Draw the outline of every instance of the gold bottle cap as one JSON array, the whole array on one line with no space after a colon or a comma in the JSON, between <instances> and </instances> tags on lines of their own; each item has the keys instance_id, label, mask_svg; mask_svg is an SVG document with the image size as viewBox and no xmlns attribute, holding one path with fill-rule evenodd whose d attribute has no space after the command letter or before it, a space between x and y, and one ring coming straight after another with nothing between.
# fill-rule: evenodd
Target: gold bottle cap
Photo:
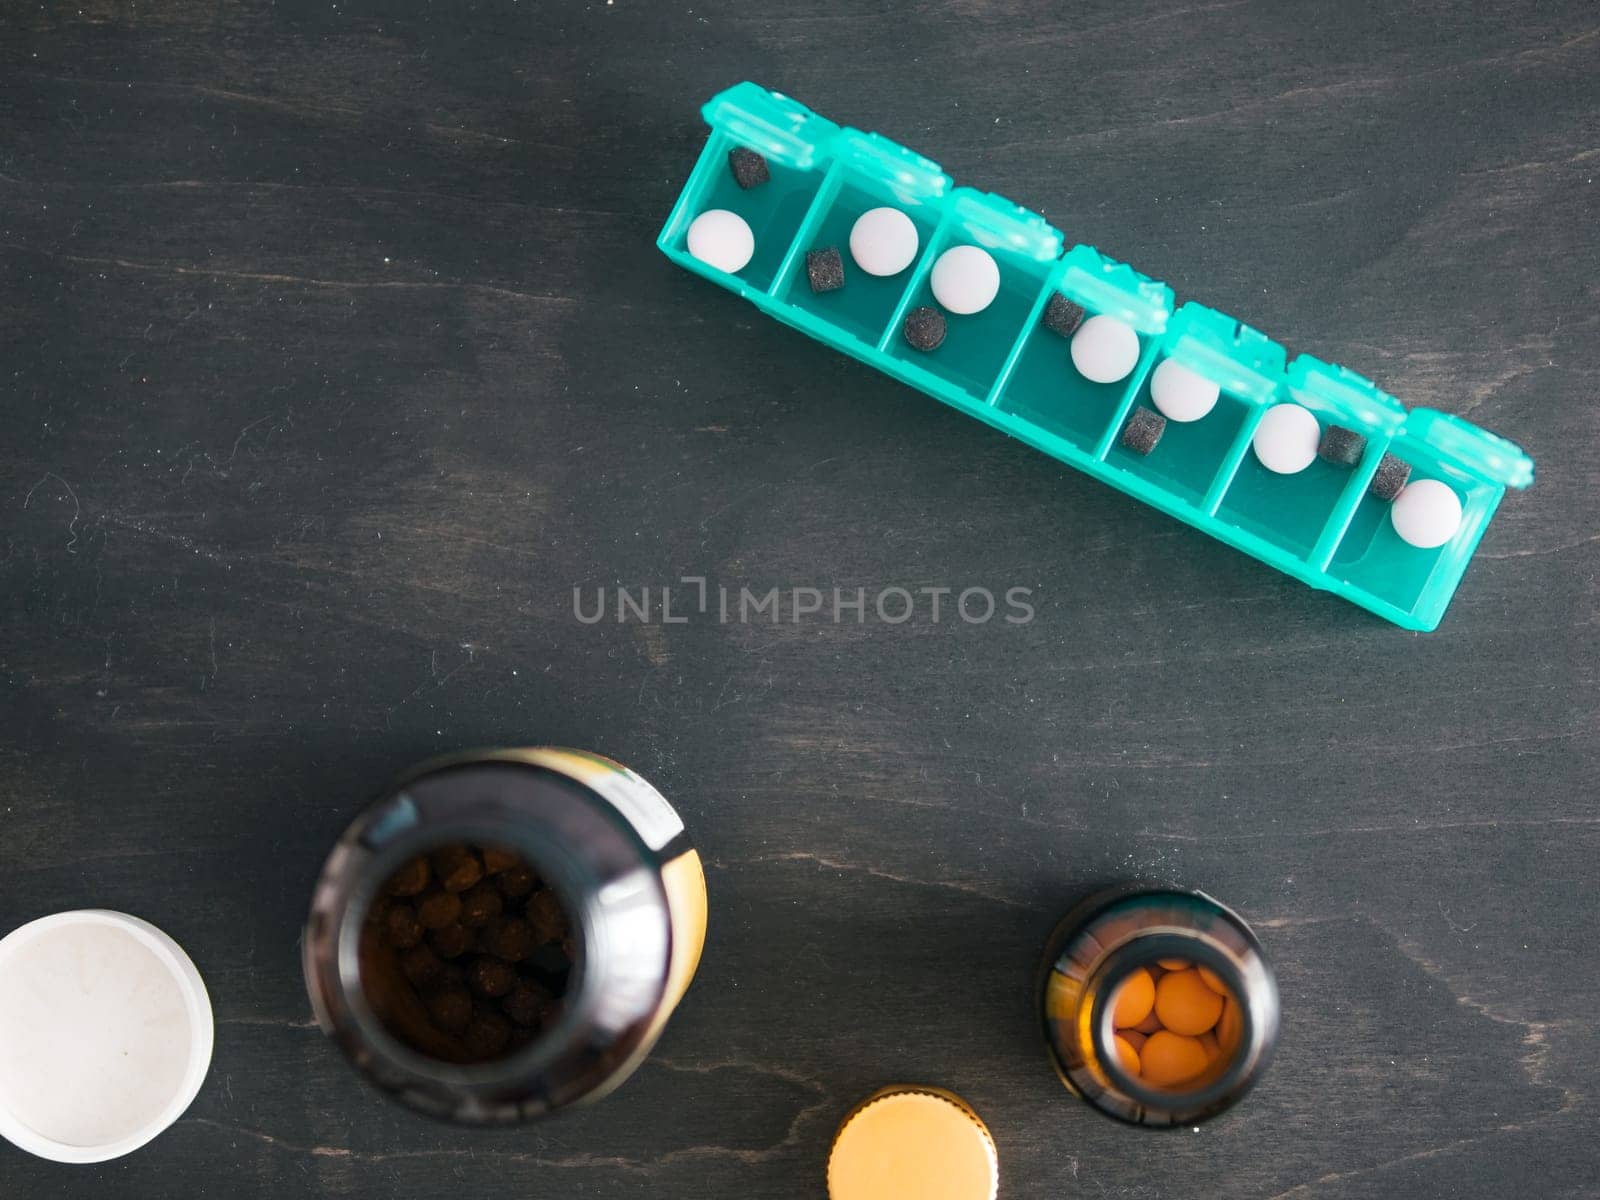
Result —
<instances>
[{"instance_id":1,"label":"gold bottle cap","mask_svg":"<svg viewBox=\"0 0 1600 1200\"><path fill-rule=\"evenodd\" d=\"M957 1096L937 1087L898 1086L882 1089L859 1104L844 1119L836 1134L828 1164L829 1200L995 1200L998 1188L998 1164L995 1146L983 1121Z\"/></svg>"}]
</instances>

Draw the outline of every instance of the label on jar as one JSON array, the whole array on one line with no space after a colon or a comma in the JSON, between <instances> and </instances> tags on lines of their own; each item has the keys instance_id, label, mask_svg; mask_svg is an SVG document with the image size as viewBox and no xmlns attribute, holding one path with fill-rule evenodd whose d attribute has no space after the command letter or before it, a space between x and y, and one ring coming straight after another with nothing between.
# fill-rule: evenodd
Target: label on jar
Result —
<instances>
[{"instance_id":1,"label":"label on jar","mask_svg":"<svg viewBox=\"0 0 1600 1200\"><path fill-rule=\"evenodd\" d=\"M599 794L620 812L651 850L659 852L685 831L682 819L661 794L646 781L624 766L602 756L583 751L564 749L540 749L530 752L530 757L572 777Z\"/></svg>"}]
</instances>

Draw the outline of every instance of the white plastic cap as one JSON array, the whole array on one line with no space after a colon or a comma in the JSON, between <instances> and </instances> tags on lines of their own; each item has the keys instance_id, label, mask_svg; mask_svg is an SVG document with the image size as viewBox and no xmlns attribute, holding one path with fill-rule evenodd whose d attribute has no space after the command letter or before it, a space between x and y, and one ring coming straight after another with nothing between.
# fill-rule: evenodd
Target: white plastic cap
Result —
<instances>
[{"instance_id":1,"label":"white plastic cap","mask_svg":"<svg viewBox=\"0 0 1600 1200\"><path fill-rule=\"evenodd\" d=\"M28 1153L62 1163L94 1163L120 1157L147 1143L181 1117L198 1092L210 1065L214 1033L212 1011L204 984L192 961L168 935L138 918L102 909L55 913L22 926L0 940L0 1135Z\"/></svg>"}]
</instances>

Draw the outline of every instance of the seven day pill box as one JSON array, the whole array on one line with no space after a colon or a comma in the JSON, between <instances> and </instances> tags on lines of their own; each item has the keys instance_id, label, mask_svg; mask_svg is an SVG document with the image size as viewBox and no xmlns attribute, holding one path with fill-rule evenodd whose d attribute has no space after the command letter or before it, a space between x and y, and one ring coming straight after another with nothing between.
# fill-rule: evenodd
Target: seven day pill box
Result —
<instances>
[{"instance_id":1,"label":"seven day pill box","mask_svg":"<svg viewBox=\"0 0 1600 1200\"><path fill-rule=\"evenodd\" d=\"M751 301L768 314L1315 587L1333 592L1405 628L1435 629L1505 491L1532 483L1534 463L1514 444L1451 414L1405 406L1361 375L1302 353L1290 362L1282 345L1231 317L1192 301L1174 309L1173 290L1084 244L1064 249L1064 236L1041 217L999 196L954 186L938 165L882 136L839 126L789 98L745 81L713 97L702 110L712 132L657 241L669 258ZM861 215L886 206L906 215L917 232L915 260L897 275L868 274L841 256ZM971 246L986 250L998 267L998 289L980 311L944 317L938 307L935 265L949 249ZM1103 315L1138 335L1131 371L1112 382L1097 382L1075 368L1066 340L1085 319ZM1218 398L1201 419L1164 420L1152 407L1152 374L1170 359L1215 389ZM744 246L720 266L690 251L690 229L699 217L732 213ZM1263 447L1284 414L1302 418L1317 450L1285 471ZM1437 545L1400 517L1402 501L1440 532Z\"/></svg>"}]
</instances>

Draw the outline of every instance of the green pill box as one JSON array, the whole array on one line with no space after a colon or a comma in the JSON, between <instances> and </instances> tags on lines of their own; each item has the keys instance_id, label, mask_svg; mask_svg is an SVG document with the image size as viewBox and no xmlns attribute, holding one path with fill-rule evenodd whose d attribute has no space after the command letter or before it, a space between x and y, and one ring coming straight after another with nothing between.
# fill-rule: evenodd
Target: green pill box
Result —
<instances>
[{"instance_id":1,"label":"green pill box","mask_svg":"<svg viewBox=\"0 0 1600 1200\"><path fill-rule=\"evenodd\" d=\"M1528 487L1534 464L1516 445L1450 414L1406 406L1356 373L1303 354L1287 362L1284 347L1231 317L1191 301L1175 310L1172 289L1082 244L1065 250L1063 235L1040 216L995 195L955 186L938 165L877 134L840 127L786 97L746 81L715 96L702 109L712 134L657 240L666 256L752 302L767 313L1315 587L1335 593L1405 628L1435 629L1507 487ZM981 312L947 317L948 334L933 350L917 349L901 334L908 312L936 304L929 275L943 251L963 244L986 249L999 268L999 292ZM1046 323L1047 308L1058 294L1085 316L1110 316L1136 332L1140 349L1133 371L1114 383L1094 383L1075 369L1066 337ZM1408 485L1433 479L1449 488L1461 504L1461 519L1444 544L1424 549L1397 534L1382 480L1403 462ZM1285 402L1311 411L1321 431L1338 430L1346 453L1323 455L1289 475L1266 469L1251 447L1266 411ZM917 254L907 269L886 278L856 269L849 252L850 231L863 212L886 205L906 214L917 230ZM1167 420L1151 447L1151 373L1170 358L1221 389L1216 405L1197 421ZM689 253L688 232L697 215L720 208L745 221L755 241L747 263L731 274ZM829 248L843 256L845 285L818 291L807 276L807 252ZM749 172L743 150L763 156L766 168L753 183ZM1142 436L1122 436L1135 419Z\"/></svg>"}]
</instances>

